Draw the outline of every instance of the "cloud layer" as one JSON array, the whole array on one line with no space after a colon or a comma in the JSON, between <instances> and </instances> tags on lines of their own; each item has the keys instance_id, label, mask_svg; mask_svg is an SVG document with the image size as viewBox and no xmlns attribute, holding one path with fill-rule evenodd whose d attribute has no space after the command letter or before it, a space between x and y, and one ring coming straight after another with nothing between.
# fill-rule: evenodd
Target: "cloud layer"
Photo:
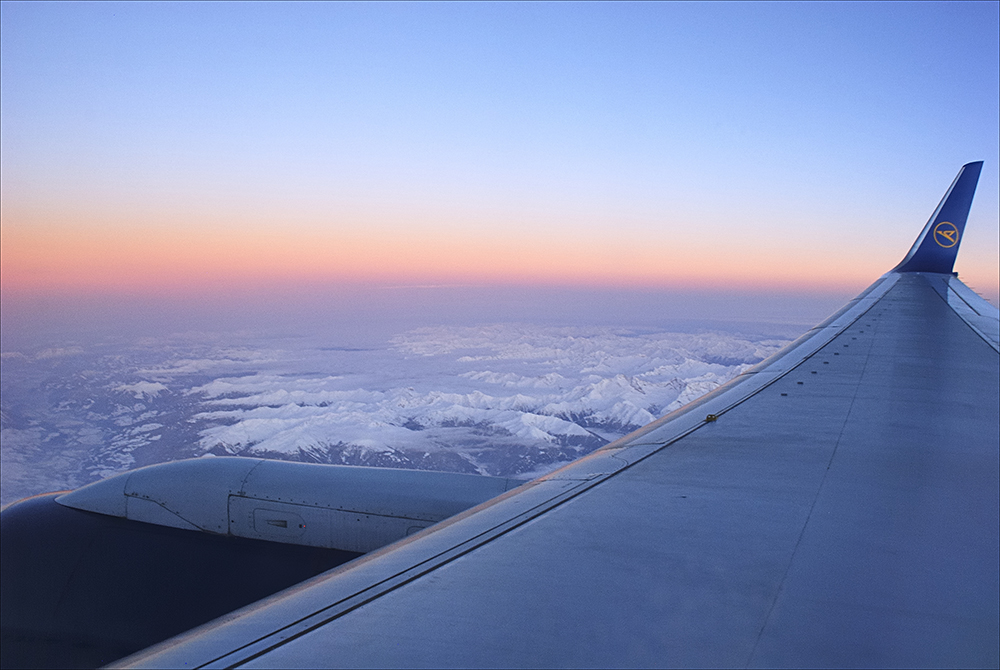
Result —
<instances>
[{"instance_id":1,"label":"cloud layer","mask_svg":"<svg viewBox=\"0 0 1000 670\"><path fill-rule=\"evenodd\" d=\"M35 353L5 352L3 407L3 501L44 490L76 486L125 469L178 458L230 454L308 461L445 470L518 477L533 477L611 441L710 390L777 350L784 342L719 332L675 333L616 328L500 324L479 327L445 326L417 328L396 335L384 346L362 349L331 346L322 336L248 341L221 347L208 337L145 338L126 351L67 347L56 356L51 349Z\"/></svg>"}]
</instances>

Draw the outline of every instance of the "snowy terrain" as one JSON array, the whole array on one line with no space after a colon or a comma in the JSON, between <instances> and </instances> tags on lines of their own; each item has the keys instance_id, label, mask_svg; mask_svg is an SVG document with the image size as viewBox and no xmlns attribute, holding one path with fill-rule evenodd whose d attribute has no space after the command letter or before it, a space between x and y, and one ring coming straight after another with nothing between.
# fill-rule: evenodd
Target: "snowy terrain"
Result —
<instances>
[{"instance_id":1,"label":"snowy terrain","mask_svg":"<svg viewBox=\"0 0 1000 670\"><path fill-rule=\"evenodd\" d=\"M43 491L75 487L126 469L180 458L231 454L316 462L432 469L529 478L537 476L611 441L712 389L779 349L786 341L715 332L689 334L615 328L500 324L481 327L438 326L413 329L369 349L331 346L323 337L262 338L189 334L167 338L144 338L125 345L70 346L33 352L5 351L2 355L2 503Z\"/></svg>"}]
</instances>

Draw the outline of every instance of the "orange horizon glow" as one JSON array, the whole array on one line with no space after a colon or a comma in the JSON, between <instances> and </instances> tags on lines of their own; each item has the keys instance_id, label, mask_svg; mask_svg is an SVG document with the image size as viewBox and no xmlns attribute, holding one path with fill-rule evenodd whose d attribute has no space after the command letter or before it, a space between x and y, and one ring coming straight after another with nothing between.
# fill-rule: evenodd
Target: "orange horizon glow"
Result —
<instances>
[{"instance_id":1,"label":"orange horizon glow","mask_svg":"<svg viewBox=\"0 0 1000 670\"><path fill-rule=\"evenodd\" d=\"M802 287L831 288L855 284L871 274L845 268L837 277L815 276L815 260L761 254L751 260L738 249L719 247L710 263L697 256L647 246L643 249L623 240L556 240L541 234L527 240L485 235L427 236L426 231L392 234L284 235L274 230L235 237L225 231L209 230L178 237L174 230L152 229L136 235L110 229L66 229L44 231L30 230L4 231L0 280L6 288L21 291L84 289L98 290L187 288L248 283L336 282L406 284L466 283L660 287L689 286Z\"/></svg>"},{"instance_id":2,"label":"orange horizon glow","mask_svg":"<svg viewBox=\"0 0 1000 670\"><path fill-rule=\"evenodd\" d=\"M81 208L72 217L61 211L6 206L0 231L0 280L7 295L96 293L182 296L214 291L282 289L326 285L520 285L658 290L777 291L855 293L892 267L906 251L901 247L892 258L867 247L845 251L834 246L836 240L803 234L790 240L759 227L756 231L732 230L707 220L696 227L664 223L656 236L635 233L625 224L581 225L555 221L534 227L522 221L515 226L480 220L459 224L460 216L430 220L427 214L408 217L339 215L328 221L291 221L280 226L274 213L247 213L235 224L236 215L208 217L205 212L133 212L111 216ZM962 278L996 302L997 278L973 271Z\"/></svg>"}]
</instances>

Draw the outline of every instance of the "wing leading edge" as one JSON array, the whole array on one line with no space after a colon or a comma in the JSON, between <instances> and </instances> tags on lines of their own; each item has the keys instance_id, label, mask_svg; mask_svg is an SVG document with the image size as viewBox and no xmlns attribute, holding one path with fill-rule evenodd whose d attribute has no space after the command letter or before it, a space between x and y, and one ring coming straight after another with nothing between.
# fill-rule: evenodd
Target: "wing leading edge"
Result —
<instances>
[{"instance_id":1,"label":"wing leading edge","mask_svg":"<svg viewBox=\"0 0 1000 670\"><path fill-rule=\"evenodd\" d=\"M594 666L997 666L1000 623L1000 512L998 312L946 271L928 271L924 249L935 225L947 220L962 234L980 164L965 165L905 260L845 307L778 354L715 392L568 466L409 538L119 663L139 667Z\"/></svg>"}]
</instances>

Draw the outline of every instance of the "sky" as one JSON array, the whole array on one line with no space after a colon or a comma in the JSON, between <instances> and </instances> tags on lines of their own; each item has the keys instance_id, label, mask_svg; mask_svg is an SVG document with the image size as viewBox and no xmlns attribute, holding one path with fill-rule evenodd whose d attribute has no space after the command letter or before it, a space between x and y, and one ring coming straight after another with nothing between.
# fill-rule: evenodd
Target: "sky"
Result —
<instances>
[{"instance_id":1,"label":"sky","mask_svg":"<svg viewBox=\"0 0 1000 670\"><path fill-rule=\"evenodd\" d=\"M450 308L486 317L526 314L507 307L535 304L535 316L558 313L568 322L599 310L623 320L665 308L723 318L726 311L816 322L900 261L963 163L986 161L956 269L968 284L996 303L1000 289L1000 4L995 2L845 3L56 3L0 2L0 282L6 323L51 325L67 314L85 312L106 325L185 313L263 319L274 306L300 315L348 303L447 315Z\"/></svg>"}]
</instances>

